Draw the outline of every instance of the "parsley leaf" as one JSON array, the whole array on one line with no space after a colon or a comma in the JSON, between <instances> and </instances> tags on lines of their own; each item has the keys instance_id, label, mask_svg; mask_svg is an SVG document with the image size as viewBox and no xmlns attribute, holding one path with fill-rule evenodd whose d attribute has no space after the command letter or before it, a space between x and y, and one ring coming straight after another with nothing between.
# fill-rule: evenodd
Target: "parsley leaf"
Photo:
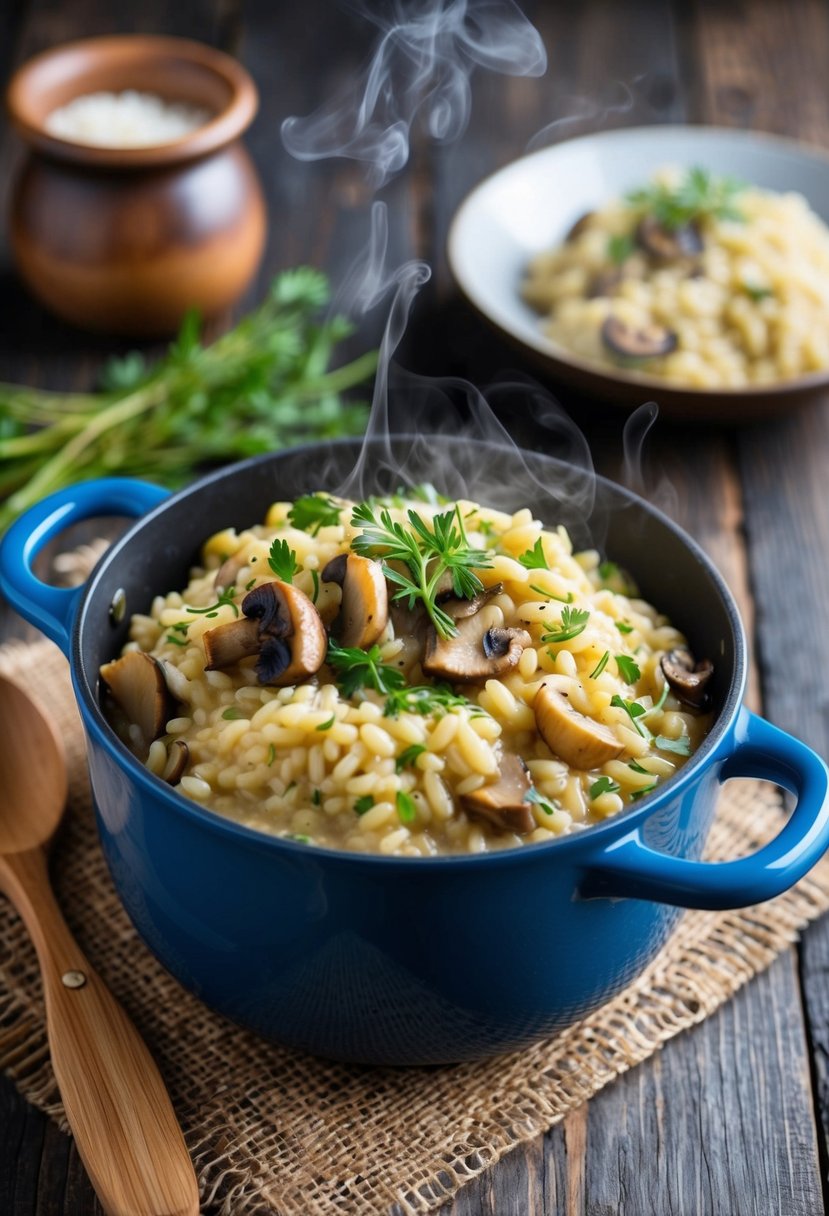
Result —
<instances>
[{"instance_id":1,"label":"parsley leaf","mask_svg":"<svg viewBox=\"0 0 829 1216\"><path fill-rule=\"evenodd\" d=\"M731 177L716 177L700 166L689 169L677 185L673 186L658 181L626 194L626 202L649 214L667 230L675 230L693 222L707 219L734 220L742 221L746 218L735 205L736 196L744 189L744 184Z\"/></svg>"},{"instance_id":2,"label":"parsley leaf","mask_svg":"<svg viewBox=\"0 0 829 1216\"><path fill-rule=\"evenodd\" d=\"M650 733L644 725L636 720L643 717L647 712L644 706L635 700L627 701L617 694L611 698L611 706L623 709L627 714L632 724L638 733L644 738L650 738Z\"/></svg>"},{"instance_id":3,"label":"parsley leaf","mask_svg":"<svg viewBox=\"0 0 829 1216\"><path fill-rule=\"evenodd\" d=\"M196 615L204 615L208 617L215 617L222 606L229 606L233 611L235 617L239 617L239 608L234 599L236 593L234 587L230 587L225 589L220 593L216 602L203 608L192 607L188 606L185 610L189 613Z\"/></svg>"},{"instance_id":4,"label":"parsley leaf","mask_svg":"<svg viewBox=\"0 0 829 1216\"><path fill-rule=\"evenodd\" d=\"M588 678L593 679L597 679L604 670L610 658L610 652L606 650L593 670L590 674Z\"/></svg>"},{"instance_id":5,"label":"parsley leaf","mask_svg":"<svg viewBox=\"0 0 829 1216\"><path fill-rule=\"evenodd\" d=\"M387 699L383 716L397 717L400 712L410 712L425 716L433 714L443 715L451 709L460 707L477 709L472 703L462 696L456 695L448 685L439 684L402 687L391 691Z\"/></svg>"},{"instance_id":6,"label":"parsley leaf","mask_svg":"<svg viewBox=\"0 0 829 1216\"><path fill-rule=\"evenodd\" d=\"M525 797L525 802L529 802L539 806L543 813L550 815L554 814L556 808L546 799L539 793L535 786L531 786Z\"/></svg>"},{"instance_id":7,"label":"parsley leaf","mask_svg":"<svg viewBox=\"0 0 829 1216\"><path fill-rule=\"evenodd\" d=\"M330 496L323 494L313 494L297 497L288 514L289 521L296 528L316 536L321 528L338 524L340 520L341 506Z\"/></svg>"},{"instance_id":8,"label":"parsley leaf","mask_svg":"<svg viewBox=\"0 0 829 1216\"><path fill-rule=\"evenodd\" d=\"M753 301L758 302L766 298L772 297L775 294L771 288L763 287L746 283L742 283L741 288L744 293L750 297Z\"/></svg>"},{"instance_id":9,"label":"parsley leaf","mask_svg":"<svg viewBox=\"0 0 829 1216\"><path fill-rule=\"evenodd\" d=\"M632 792L631 799L635 801L654 790L659 782L654 781L654 782L644 787L642 787Z\"/></svg>"},{"instance_id":10,"label":"parsley leaf","mask_svg":"<svg viewBox=\"0 0 829 1216\"><path fill-rule=\"evenodd\" d=\"M407 766L414 766L418 756L427 750L425 746L421 744L412 744L402 752L395 762L395 770L398 774Z\"/></svg>"},{"instance_id":11,"label":"parsley leaf","mask_svg":"<svg viewBox=\"0 0 829 1216\"><path fill-rule=\"evenodd\" d=\"M618 234L610 237L608 241L607 254L610 260L617 265L621 265L634 252L635 246L635 241L633 235L629 234Z\"/></svg>"},{"instance_id":12,"label":"parsley leaf","mask_svg":"<svg viewBox=\"0 0 829 1216\"><path fill-rule=\"evenodd\" d=\"M232 706L223 711L221 715L222 719L227 720L237 720L242 718L243 716L239 708Z\"/></svg>"},{"instance_id":13,"label":"parsley leaf","mask_svg":"<svg viewBox=\"0 0 829 1216\"><path fill-rule=\"evenodd\" d=\"M654 745L657 749L677 754L677 755L686 756L690 755L690 737L686 734L684 734L677 739L672 739L662 735L655 736Z\"/></svg>"},{"instance_id":14,"label":"parsley leaf","mask_svg":"<svg viewBox=\"0 0 829 1216\"><path fill-rule=\"evenodd\" d=\"M406 601L411 610L419 600L423 604L439 636L445 639L457 635L457 627L452 619L437 603L437 591L442 575L451 573L453 593L460 598L471 599L484 588L474 571L492 565L489 553L469 545L459 507L433 517L431 529L413 509L408 510L408 528L393 520L387 508L380 509L379 518L372 503L365 502L355 506L351 522L353 527L362 529L351 542L351 548L361 556L382 559L385 578L397 586L394 599ZM392 561L404 563L409 573L388 565Z\"/></svg>"},{"instance_id":15,"label":"parsley leaf","mask_svg":"<svg viewBox=\"0 0 829 1216\"><path fill-rule=\"evenodd\" d=\"M268 561L269 566L278 579L288 584L292 583L294 575L300 572L302 568L297 562L295 550L289 548L287 541L283 539L274 539L269 552Z\"/></svg>"},{"instance_id":16,"label":"parsley leaf","mask_svg":"<svg viewBox=\"0 0 829 1216\"><path fill-rule=\"evenodd\" d=\"M332 639L329 642L326 662L336 671L338 684L344 696L350 697L363 688L369 688L386 695L405 686L405 677L398 668L382 662L380 648L376 643L367 651L357 648L342 647Z\"/></svg>"},{"instance_id":17,"label":"parsley leaf","mask_svg":"<svg viewBox=\"0 0 829 1216\"><path fill-rule=\"evenodd\" d=\"M549 569L548 563L544 554L542 540L540 536L532 548L528 550L519 556L518 560L521 565L528 569Z\"/></svg>"},{"instance_id":18,"label":"parsley leaf","mask_svg":"<svg viewBox=\"0 0 829 1216\"><path fill-rule=\"evenodd\" d=\"M590 786L589 793L591 800L597 798L603 794L608 793L617 793L621 788L619 784L606 775L602 775Z\"/></svg>"},{"instance_id":19,"label":"parsley leaf","mask_svg":"<svg viewBox=\"0 0 829 1216\"><path fill-rule=\"evenodd\" d=\"M625 655L616 655L615 659L619 675L629 684L635 684L641 677L641 671L638 665L634 659Z\"/></svg>"},{"instance_id":20,"label":"parsley leaf","mask_svg":"<svg viewBox=\"0 0 829 1216\"><path fill-rule=\"evenodd\" d=\"M566 604L572 604L574 597L573 592L568 592L566 597L557 596L550 592L545 590L537 585L529 584L531 590L535 591L541 598L550 601L554 601Z\"/></svg>"},{"instance_id":21,"label":"parsley leaf","mask_svg":"<svg viewBox=\"0 0 829 1216\"><path fill-rule=\"evenodd\" d=\"M267 762L268 767L272 766L276 757L276 750L275 746L272 742L268 747Z\"/></svg>"},{"instance_id":22,"label":"parsley leaf","mask_svg":"<svg viewBox=\"0 0 829 1216\"><path fill-rule=\"evenodd\" d=\"M590 610L565 607L562 611L558 629L551 625L547 625L548 632L541 636L542 642L561 643L571 640L583 632L590 617Z\"/></svg>"},{"instance_id":23,"label":"parsley leaf","mask_svg":"<svg viewBox=\"0 0 829 1216\"><path fill-rule=\"evenodd\" d=\"M353 809L355 813L359 816L363 815L376 804L372 795L368 794L357 799L354 804Z\"/></svg>"},{"instance_id":24,"label":"parsley leaf","mask_svg":"<svg viewBox=\"0 0 829 1216\"><path fill-rule=\"evenodd\" d=\"M614 622L615 626L620 633L624 635L630 634L633 630L633 626L623 621Z\"/></svg>"},{"instance_id":25,"label":"parsley leaf","mask_svg":"<svg viewBox=\"0 0 829 1216\"><path fill-rule=\"evenodd\" d=\"M417 814L416 804L410 795L402 791L396 792L396 804L398 816L402 824L409 824L415 821Z\"/></svg>"},{"instance_id":26,"label":"parsley leaf","mask_svg":"<svg viewBox=\"0 0 829 1216\"><path fill-rule=\"evenodd\" d=\"M315 730L320 732L329 730L336 720L336 715L332 714L327 720L319 724L315 728Z\"/></svg>"}]
</instances>

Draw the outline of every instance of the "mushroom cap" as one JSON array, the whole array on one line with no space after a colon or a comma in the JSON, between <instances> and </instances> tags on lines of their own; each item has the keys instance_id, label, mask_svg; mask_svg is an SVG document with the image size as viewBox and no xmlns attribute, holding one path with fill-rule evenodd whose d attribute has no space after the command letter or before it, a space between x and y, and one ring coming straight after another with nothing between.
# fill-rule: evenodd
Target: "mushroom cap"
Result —
<instances>
[{"instance_id":1,"label":"mushroom cap","mask_svg":"<svg viewBox=\"0 0 829 1216\"><path fill-rule=\"evenodd\" d=\"M675 350L678 344L677 334L661 326L653 324L637 328L628 325L617 317L611 314L605 320L601 329L601 337L604 344L612 353L626 358L639 359L661 357L669 354Z\"/></svg>"},{"instance_id":2,"label":"mushroom cap","mask_svg":"<svg viewBox=\"0 0 829 1216\"><path fill-rule=\"evenodd\" d=\"M461 802L468 815L488 822L500 830L526 834L536 828L535 816L527 797L532 787L526 764L517 754L506 752L500 758L498 779L494 782L483 786L461 797Z\"/></svg>"},{"instance_id":3,"label":"mushroom cap","mask_svg":"<svg viewBox=\"0 0 829 1216\"><path fill-rule=\"evenodd\" d=\"M537 690L533 703L537 728L552 752L569 765L578 770L589 771L620 755L624 749L624 745L609 727L582 714L571 705L566 694L544 682Z\"/></svg>"},{"instance_id":4,"label":"mushroom cap","mask_svg":"<svg viewBox=\"0 0 829 1216\"><path fill-rule=\"evenodd\" d=\"M299 682L315 674L323 665L327 651L327 635L321 619L309 597L291 583L274 580L251 590L242 602L242 612L258 621L260 632L260 656L256 666L260 683L285 686Z\"/></svg>"},{"instance_id":5,"label":"mushroom cap","mask_svg":"<svg viewBox=\"0 0 829 1216\"><path fill-rule=\"evenodd\" d=\"M343 647L367 649L380 639L388 621L389 612L387 584L381 563L354 553L339 555L330 561L322 571L322 580L337 582L342 588L342 599L339 613L331 629Z\"/></svg>"},{"instance_id":6,"label":"mushroom cap","mask_svg":"<svg viewBox=\"0 0 829 1216\"><path fill-rule=\"evenodd\" d=\"M201 636L205 657L205 671L218 670L228 667L244 658L259 653L260 647L260 633L258 621L243 617L208 630Z\"/></svg>"},{"instance_id":7,"label":"mushroom cap","mask_svg":"<svg viewBox=\"0 0 829 1216\"><path fill-rule=\"evenodd\" d=\"M637 226L635 235L637 243L649 254L658 260L667 262L698 255L703 249L703 239L698 225L693 222L674 228L669 228L659 222L654 216L647 215L642 218Z\"/></svg>"},{"instance_id":8,"label":"mushroom cap","mask_svg":"<svg viewBox=\"0 0 829 1216\"><path fill-rule=\"evenodd\" d=\"M174 785L180 781L189 760L189 749L187 743L177 738L171 742L168 748L167 762L161 775L162 779L169 784Z\"/></svg>"},{"instance_id":9,"label":"mushroom cap","mask_svg":"<svg viewBox=\"0 0 829 1216\"><path fill-rule=\"evenodd\" d=\"M433 626L429 631L422 667L425 674L457 683L480 681L500 676L516 665L524 649L532 643L528 631L517 628L489 627L476 614L458 619L456 635L446 639L440 638Z\"/></svg>"},{"instance_id":10,"label":"mushroom cap","mask_svg":"<svg viewBox=\"0 0 829 1216\"><path fill-rule=\"evenodd\" d=\"M142 651L128 651L119 658L101 667L100 675L115 700L130 722L139 728L146 747L163 734L168 719L173 714L175 702L169 691L161 664L152 656Z\"/></svg>"},{"instance_id":11,"label":"mushroom cap","mask_svg":"<svg viewBox=\"0 0 829 1216\"><path fill-rule=\"evenodd\" d=\"M661 669L670 688L681 702L695 709L704 708L707 698L707 686L714 672L714 664L707 659L696 662L690 651L683 647L677 647L663 655L660 661Z\"/></svg>"}]
</instances>

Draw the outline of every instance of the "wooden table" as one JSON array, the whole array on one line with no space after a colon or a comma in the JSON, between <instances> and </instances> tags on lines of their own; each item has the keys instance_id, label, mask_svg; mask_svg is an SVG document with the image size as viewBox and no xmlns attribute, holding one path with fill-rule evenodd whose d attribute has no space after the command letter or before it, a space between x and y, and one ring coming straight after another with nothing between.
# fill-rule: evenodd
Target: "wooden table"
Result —
<instances>
[{"instance_id":1,"label":"wooden table","mask_svg":"<svg viewBox=\"0 0 829 1216\"><path fill-rule=\"evenodd\" d=\"M762 1216L811 1216L825 1210L829 1117L829 923L823 921L716 1015L611 1086L550 1133L514 1153L465 1189L447 1211L454 1215L531 1213ZM403 352L403 361L422 373L462 375L479 384L517 362L454 296L443 257L447 226L456 204L476 181L522 152L533 133L558 118L589 115L560 125L559 138L603 126L689 121L765 129L829 147L829 6L822 0L629 1L578 3L526 3L551 54L549 72L541 81L476 75L472 121L463 139L450 149L435 147L415 132L411 164L383 193L391 211L391 256L396 263L416 253L432 263L435 277L418 302ZM829 400L796 416L744 431L676 430L660 422L648 443L645 478L651 496L672 488L663 503L716 560L740 601L754 641L752 702L772 720L829 755L829 700L826 656L829 633L829 513L826 502ZM153 31L190 35L239 54L260 84L263 107L248 141L264 179L271 213L271 239L260 278L247 303L257 299L274 270L307 260L338 278L365 240L370 193L356 168L342 160L309 166L290 160L279 143L279 121L288 114L307 114L364 61L374 32L354 14L327 0L274 4L272 0L124 0L116 5L99 0L20 0L0 6L0 62L6 72L39 49L90 33ZM14 1216L100 1212L71 1142L2 1080L0 1087L0 1214ZM63 388L88 385L102 357L115 347L53 323L18 288L6 253L0 264L4 321L0 333L0 377ZM599 469L614 474L620 467L622 415L598 410L562 391L559 398L588 437ZM4 131L0 180L4 193L19 149ZM354 350L377 341L381 319L376 317L357 335ZM519 402L510 423L526 434L526 410ZM7 615L5 633L27 633Z\"/></svg>"}]
</instances>

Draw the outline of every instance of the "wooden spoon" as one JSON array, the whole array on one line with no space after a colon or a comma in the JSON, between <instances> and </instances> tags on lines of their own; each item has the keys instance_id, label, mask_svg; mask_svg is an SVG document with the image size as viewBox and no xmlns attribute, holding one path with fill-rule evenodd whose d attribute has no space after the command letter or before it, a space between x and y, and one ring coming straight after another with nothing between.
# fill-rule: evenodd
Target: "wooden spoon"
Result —
<instances>
[{"instance_id":1,"label":"wooden spoon","mask_svg":"<svg viewBox=\"0 0 829 1216\"><path fill-rule=\"evenodd\" d=\"M36 947L43 979L48 1035L53 1065L67 1117L81 1157L107 1216L199 1216L199 1199L196 1178L179 1125L157 1067L130 1020L83 955L63 919L50 885L45 848L59 826L67 796L66 764L62 743L54 723L18 686L0 676L0 736L2 751L0 790L0 888L17 908Z\"/></svg>"}]
</instances>

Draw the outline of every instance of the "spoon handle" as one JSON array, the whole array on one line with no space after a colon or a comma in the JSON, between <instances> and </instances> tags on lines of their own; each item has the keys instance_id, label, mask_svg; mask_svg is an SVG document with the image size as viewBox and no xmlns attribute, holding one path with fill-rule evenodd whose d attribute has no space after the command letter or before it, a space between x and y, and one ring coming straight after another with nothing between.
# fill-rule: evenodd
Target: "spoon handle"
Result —
<instances>
[{"instance_id":1,"label":"spoon handle","mask_svg":"<svg viewBox=\"0 0 829 1216\"><path fill-rule=\"evenodd\" d=\"M199 1196L194 1170L165 1085L150 1054L131 1021L83 955L64 920L51 888L45 852L38 849L3 856L0 883L25 922L36 949L43 979L48 1035L53 1066L67 1117L81 1158L107 1216L199 1216Z\"/></svg>"}]
</instances>

